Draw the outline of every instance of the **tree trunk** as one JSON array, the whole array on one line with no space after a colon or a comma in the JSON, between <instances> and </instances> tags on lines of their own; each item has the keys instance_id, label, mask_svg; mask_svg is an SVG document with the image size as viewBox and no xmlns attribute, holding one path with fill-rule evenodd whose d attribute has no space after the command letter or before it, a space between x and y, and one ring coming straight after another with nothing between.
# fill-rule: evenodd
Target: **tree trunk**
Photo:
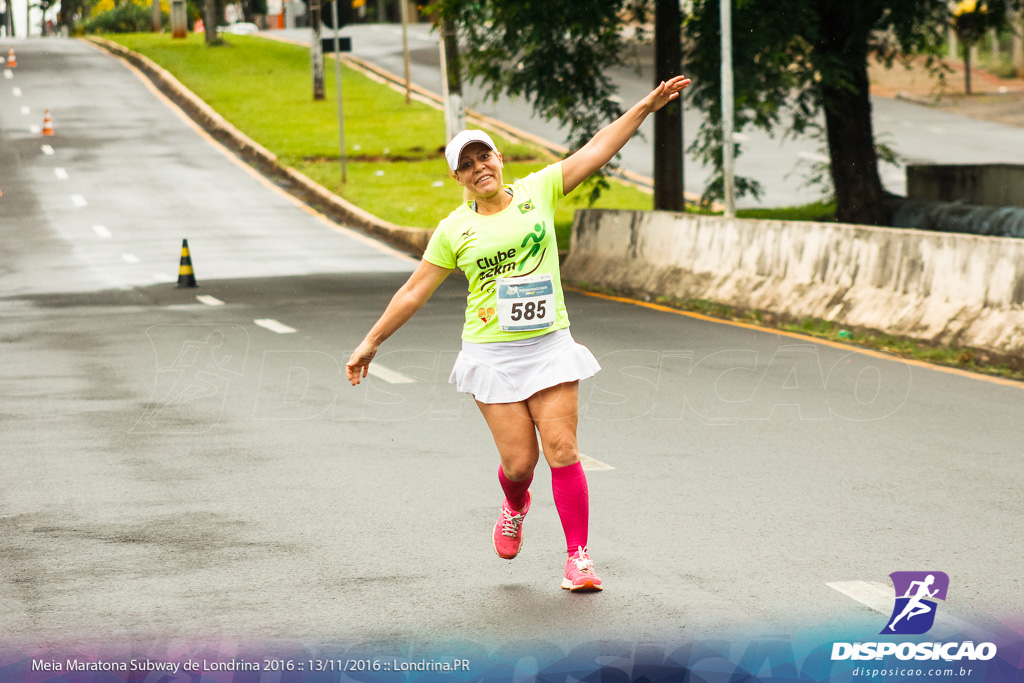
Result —
<instances>
[{"instance_id":1,"label":"tree trunk","mask_svg":"<svg viewBox=\"0 0 1024 683\"><path fill-rule=\"evenodd\" d=\"M313 101L321 101L325 99L325 78L322 39L321 4L320 0L309 0L309 16L312 35L310 52L313 81Z\"/></svg>"},{"instance_id":2,"label":"tree trunk","mask_svg":"<svg viewBox=\"0 0 1024 683\"><path fill-rule=\"evenodd\" d=\"M1017 77L1024 78L1024 10L1014 14L1011 26L1013 35L1012 62L1015 68Z\"/></svg>"},{"instance_id":3,"label":"tree trunk","mask_svg":"<svg viewBox=\"0 0 1024 683\"><path fill-rule=\"evenodd\" d=\"M449 18L443 19L442 34L446 59L447 74L449 91L462 95L461 69L458 47L455 21Z\"/></svg>"},{"instance_id":4,"label":"tree trunk","mask_svg":"<svg viewBox=\"0 0 1024 683\"><path fill-rule=\"evenodd\" d=\"M683 94L654 114L654 210L683 211L685 206L684 186L683 130ZM655 21L655 86L662 81L666 81L681 72L681 18L678 0L656 0Z\"/></svg>"},{"instance_id":5,"label":"tree trunk","mask_svg":"<svg viewBox=\"0 0 1024 683\"><path fill-rule=\"evenodd\" d=\"M445 117L445 131L446 143L460 131L466 128L460 60L457 39L455 21L449 17L442 17L441 22L441 32L442 68L445 72L442 85Z\"/></svg>"},{"instance_id":6,"label":"tree trunk","mask_svg":"<svg viewBox=\"0 0 1024 683\"><path fill-rule=\"evenodd\" d=\"M209 47L217 44L217 0L206 0L204 19L205 43Z\"/></svg>"},{"instance_id":7,"label":"tree trunk","mask_svg":"<svg viewBox=\"0 0 1024 683\"><path fill-rule=\"evenodd\" d=\"M162 21L160 0L152 0L152 26L153 32L159 33L162 32Z\"/></svg>"},{"instance_id":8,"label":"tree trunk","mask_svg":"<svg viewBox=\"0 0 1024 683\"><path fill-rule=\"evenodd\" d=\"M852 87L823 88L822 92L828 141L837 206L837 219L841 222L872 225L886 225L889 219L880 178L872 125L868 75L865 60L860 67L851 69Z\"/></svg>"},{"instance_id":9,"label":"tree trunk","mask_svg":"<svg viewBox=\"0 0 1024 683\"><path fill-rule=\"evenodd\" d=\"M974 47L973 44L965 43L964 58L965 95L971 95L971 65L972 51Z\"/></svg>"},{"instance_id":10,"label":"tree trunk","mask_svg":"<svg viewBox=\"0 0 1024 683\"><path fill-rule=\"evenodd\" d=\"M61 27L66 27L69 34L72 32L73 15L71 3L66 1L61 3L61 5L58 16L58 22ZM10 4L10 0L8 0L8 4Z\"/></svg>"}]
</instances>

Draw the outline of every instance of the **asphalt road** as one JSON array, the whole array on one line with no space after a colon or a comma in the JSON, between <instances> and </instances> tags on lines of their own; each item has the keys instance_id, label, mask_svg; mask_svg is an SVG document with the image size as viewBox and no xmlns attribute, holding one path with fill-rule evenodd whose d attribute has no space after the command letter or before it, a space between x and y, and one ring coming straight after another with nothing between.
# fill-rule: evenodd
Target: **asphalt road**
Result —
<instances>
[{"instance_id":1,"label":"asphalt road","mask_svg":"<svg viewBox=\"0 0 1024 683\"><path fill-rule=\"evenodd\" d=\"M920 163L1019 163L1024 145L1024 128L982 121L891 98L872 97L876 139L894 149L901 158L897 165L881 165L882 181L887 190L901 195L906 193L905 165ZM736 203L741 208L803 205L821 197L821 189L806 185L816 166L828 160L825 145L811 138L786 136L781 128L773 135L752 128L736 135L743 149L736 162L736 173L760 181L765 193L761 199L743 198ZM486 100L480 87L465 84L465 98L468 107L556 143L567 144L566 132L554 121L545 121L535 116L528 102L503 97L496 102ZM400 25L357 24L344 27L340 35L352 37L353 54L400 76L405 74ZM411 81L436 93L441 93L440 61L437 35L428 24L410 25ZM649 48L628 57L628 65L610 70L625 109L648 94L653 84L653 66ZM649 119L641 128L642 137L633 138L622 151L621 166L648 177L653 175L653 123ZM685 160L685 189L700 196L711 172L688 154ZM689 145L704 122L702 114L691 106L684 113L684 138ZM310 29L291 29L270 33L308 44Z\"/></svg>"},{"instance_id":2,"label":"asphalt road","mask_svg":"<svg viewBox=\"0 0 1024 683\"><path fill-rule=\"evenodd\" d=\"M390 371L355 389L343 381L343 362L415 263L300 207L198 132L120 62L79 41L20 41L16 72L0 82L0 422L0 646L66 655L70 647L183 643L274 643L313 648L348 642L384 654L442 647L533 651L614 638L633 643L792 634L812 627L873 637L885 623L871 602L891 604L890 571L932 569L948 572L952 584L942 615L992 629L1024 615L1017 539L1024 536L1020 424L1024 421L1023 388L775 334L569 293L573 335L596 353L605 369L582 386L581 448L591 468L591 551L608 589L597 595L571 595L560 589L563 542L544 465L539 468L523 554L512 563L495 558L488 539L500 500L493 443L473 404L445 382L459 343L464 288L453 276L422 311L383 348L376 364ZM173 285L182 238L188 238L200 288L180 290ZM32 130L51 109L57 135L45 139Z\"/></svg>"}]
</instances>

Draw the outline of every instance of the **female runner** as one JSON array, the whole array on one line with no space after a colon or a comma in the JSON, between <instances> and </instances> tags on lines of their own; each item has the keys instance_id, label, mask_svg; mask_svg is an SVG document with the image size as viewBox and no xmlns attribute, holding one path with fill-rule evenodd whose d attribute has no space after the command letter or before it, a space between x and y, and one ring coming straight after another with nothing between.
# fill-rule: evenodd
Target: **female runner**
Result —
<instances>
[{"instance_id":1,"label":"female runner","mask_svg":"<svg viewBox=\"0 0 1024 683\"><path fill-rule=\"evenodd\" d=\"M603 590L588 551L589 492L577 447L578 384L601 368L590 351L573 340L563 299L553 221L556 201L569 194L620 150L648 116L679 96L691 80L678 76L660 85L571 156L510 185L503 184L503 159L490 137L479 129L459 132L446 147L445 154L452 177L464 188L465 201L437 226L417 269L403 285L345 365L350 384L359 385L380 345L416 313L453 269L463 269L469 284L462 347L449 380L461 391L472 394L491 431L500 457L498 478L505 497L491 538L497 556L510 560L518 554L523 542L523 522L531 504L530 486L539 457L537 434L552 476L553 497L566 538L568 556L561 588L573 591Z\"/></svg>"}]
</instances>

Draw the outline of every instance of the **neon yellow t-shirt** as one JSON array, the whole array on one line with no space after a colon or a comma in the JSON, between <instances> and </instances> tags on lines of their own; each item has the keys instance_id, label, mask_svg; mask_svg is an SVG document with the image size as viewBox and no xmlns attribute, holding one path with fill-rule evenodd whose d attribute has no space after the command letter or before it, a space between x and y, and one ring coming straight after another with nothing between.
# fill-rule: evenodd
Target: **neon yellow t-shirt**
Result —
<instances>
[{"instance_id":1,"label":"neon yellow t-shirt","mask_svg":"<svg viewBox=\"0 0 1024 683\"><path fill-rule=\"evenodd\" d=\"M422 257L429 262L443 268L461 268L467 277L469 289L462 339L482 343L524 339L549 333L569 326L560 279L558 256L554 230L554 214L556 201L563 197L561 162L557 162L510 185L512 200L509 206L498 214L487 216L476 213L466 201L438 224ZM539 274L551 274L556 304L555 322L544 329L512 332L498 329L496 279Z\"/></svg>"}]
</instances>

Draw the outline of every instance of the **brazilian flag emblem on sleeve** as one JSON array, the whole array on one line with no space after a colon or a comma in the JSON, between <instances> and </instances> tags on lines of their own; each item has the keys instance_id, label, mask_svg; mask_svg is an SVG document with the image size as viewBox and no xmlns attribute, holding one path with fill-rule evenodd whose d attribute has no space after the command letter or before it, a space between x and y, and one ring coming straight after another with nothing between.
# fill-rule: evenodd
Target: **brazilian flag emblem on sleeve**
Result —
<instances>
[{"instance_id":1,"label":"brazilian flag emblem on sleeve","mask_svg":"<svg viewBox=\"0 0 1024 683\"><path fill-rule=\"evenodd\" d=\"M534 209L535 208L532 201L528 200L518 205L518 207L522 214L524 214Z\"/></svg>"}]
</instances>

